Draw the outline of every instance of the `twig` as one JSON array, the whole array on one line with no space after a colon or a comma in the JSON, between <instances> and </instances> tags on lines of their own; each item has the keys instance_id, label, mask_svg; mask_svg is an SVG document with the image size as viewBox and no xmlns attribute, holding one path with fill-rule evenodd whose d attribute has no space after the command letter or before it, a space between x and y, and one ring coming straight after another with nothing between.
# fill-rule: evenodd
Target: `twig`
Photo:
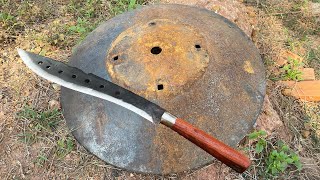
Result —
<instances>
[{"instance_id":1,"label":"twig","mask_svg":"<svg viewBox=\"0 0 320 180\"><path fill-rule=\"evenodd\" d=\"M302 12L303 11L294 11L292 12L285 12L279 13L275 13L267 14L270 16L285 15L288 14L298 14Z\"/></svg>"}]
</instances>

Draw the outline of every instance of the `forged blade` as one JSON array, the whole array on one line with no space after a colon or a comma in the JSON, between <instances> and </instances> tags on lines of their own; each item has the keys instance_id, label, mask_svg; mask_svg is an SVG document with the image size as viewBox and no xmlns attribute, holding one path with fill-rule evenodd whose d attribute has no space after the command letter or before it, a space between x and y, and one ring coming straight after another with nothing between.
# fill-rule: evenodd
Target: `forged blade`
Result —
<instances>
[{"instance_id":1,"label":"forged blade","mask_svg":"<svg viewBox=\"0 0 320 180\"><path fill-rule=\"evenodd\" d=\"M161 117L165 111L164 109L140 96L111 82L97 76L93 74L88 74L77 68L69 66L61 62L45 57L19 49L18 48L18 52L24 63L34 72L41 77L65 87L76 91L103 99L119 105L132 111L153 123L160 123Z\"/></svg>"}]
</instances>

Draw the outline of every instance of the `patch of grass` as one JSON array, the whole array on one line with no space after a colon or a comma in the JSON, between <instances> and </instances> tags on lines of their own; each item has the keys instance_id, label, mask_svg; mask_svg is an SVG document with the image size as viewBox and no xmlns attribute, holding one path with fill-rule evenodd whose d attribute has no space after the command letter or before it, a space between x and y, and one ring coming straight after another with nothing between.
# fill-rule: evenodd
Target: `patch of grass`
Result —
<instances>
[{"instance_id":1,"label":"patch of grass","mask_svg":"<svg viewBox=\"0 0 320 180\"><path fill-rule=\"evenodd\" d=\"M257 172L258 178L266 179L281 178L285 178L287 172L291 171L292 169L296 169L300 171L302 167L299 156L282 141L277 141L272 138L268 138L266 132L259 130L261 131L256 131L248 135L250 145L249 150L252 152L255 159L254 163L254 167Z\"/></svg>"},{"instance_id":2,"label":"patch of grass","mask_svg":"<svg viewBox=\"0 0 320 180\"><path fill-rule=\"evenodd\" d=\"M18 32L24 29L23 24L22 22L17 21L17 18L13 15L10 13L5 12L1 12L0 15L0 20L1 28L3 28L5 33L6 33L13 36L17 35L17 31Z\"/></svg>"},{"instance_id":3,"label":"patch of grass","mask_svg":"<svg viewBox=\"0 0 320 180\"><path fill-rule=\"evenodd\" d=\"M117 15L122 13L126 11L132 10L138 7L144 3L144 1L140 0L112 0L110 3L110 10L112 15Z\"/></svg>"},{"instance_id":4,"label":"patch of grass","mask_svg":"<svg viewBox=\"0 0 320 180\"><path fill-rule=\"evenodd\" d=\"M308 52L306 57L308 65L313 68L315 69L316 79L320 79L320 47L316 48L318 49L312 49Z\"/></svg>"},{"instance_id":5,"label":"patch of grass","mask_svg":"<svg viewBox=\"0 0 320 180\"><path fill-rule=\"evenodd\" d=\"M48 159L48 158L46 154L42 151L41 150L38 156L37 156L35 160L35 164L38 166L43 167L46 161L47 163Z\"/></svg>"},{"instance_id":6,"label":"patch of grass","mask_svg":"<svg viewBox=\"0 0 320 180\"><path fill-rule=\"evenodd\" d=\"M37 141L37 138L42 135L46 136L50 134L57 126L61 121L62 120L61 113L61 112L56 109L42 111L36 110L28 106L27 106L18 113L18 119L22 119L27 121L28 127L23 133L19 134L20 140L30 145Z\"/></svg>"},{"instance_id":7,"label":"patch of grass","mask_svg":"<svg viewBox=\"0 0 320 180\"><path fill-rule=\"evenodd\" d=\"M294 80L298 81L303 80L302 77L302 73L299 69L303 67L304 64L298 60L296 59L288 58L288 64L284 65L281 69L283 71L282 75L282 79L285 80Z\"/></svg>"},{"instance_id":8,"label":"patch of grass","mask_svg":"<svg viewBox=\"0 0 320 180\"><path fill-rule=\"evenodd\" d=\"M58 33L54 33L49 40L51 44L56 45L63 44L65 47L65 43L61 42L61 34L67 34L63 37L68 37L68 38L63 41L71 41L75 43L72 45L78 44L93 30L102 22L114 16L122 13L126 11L134 9L143 4L147 2L143 0L113 0L109 1L93 0L81 1L77 0L73 0L68 3L67 8L67 12L73 15L76 20L76 24L68 26L63 27L62 28L60 24L60 29L65 29ZM70 37L73 37L72 40Z\"/></svg>"},{"instance_id":9,"label":"patch of grass","mask_svg":"<svg viewBox=\"0 0 320 180\"><path fill-rule=\"evenodd\" d=\"M58 158L62 158L64 157L71 152L74 148L75 144L74 145L74 140L72 138L68 137L60 139L59 139L56 144L56 154Z\"/></svg>"},{"instance_id":10,"label":"patch of grass","mask_svg":"<svg viewBox=\"0 0 320 180\"><path fill-rule=\"evenodd\" d=\"M83 18L78 17L76 25L71 26L68 28L69 32L69 33L73 34L71 33L76 33L80 38L80 40L82 40L86 37L88 33L92 31L95 27L96 26L94 26L90 23L89 22L87 19Z\"/></svg>"},{"instance_id":11,"label":"patch of grass","mask_svg":"<svg viewBox=\"0 0 320 180\"><path fill-rule=\"evenodd\" d=\"M2 23L2 27L6 27L10 26L16 22L16 18L9 13L3 12L1 12L0 15L0 22Z\"/></svg>"}]
</instances>

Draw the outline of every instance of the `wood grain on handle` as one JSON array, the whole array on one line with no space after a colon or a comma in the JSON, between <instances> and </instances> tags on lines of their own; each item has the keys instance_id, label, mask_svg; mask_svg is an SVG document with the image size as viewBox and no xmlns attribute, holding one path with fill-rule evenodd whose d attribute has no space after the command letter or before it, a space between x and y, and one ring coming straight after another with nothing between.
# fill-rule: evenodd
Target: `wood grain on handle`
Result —
<instances>
[{"instance_id":1,"label":"wood grain on handle","mask_svg":"<svg viewBox=\"0 0 320 180\"><path fill-rule=\"evenodd\" d=\"M249 159L246 156L220 141L214 138L203 131L199 129L196 128L190 124L181 119L177 118L175 122L170 128L198 146L219 160L233 169L240 173L244 172L250 165L251 163Z\"/></svg>"}]
</instances>

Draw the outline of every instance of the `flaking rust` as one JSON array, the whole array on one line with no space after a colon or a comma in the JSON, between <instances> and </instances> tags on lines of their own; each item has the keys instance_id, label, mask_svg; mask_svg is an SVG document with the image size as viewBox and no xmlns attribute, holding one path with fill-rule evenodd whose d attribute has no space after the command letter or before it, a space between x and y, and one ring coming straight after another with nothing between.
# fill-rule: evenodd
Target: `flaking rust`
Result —
<instances>
[{"instance_id":1,"label":"flaking rust","mask_svg":"<svg viewBox=\"0 0 320 180\"><path fill-rule=\"evenodd\" d=\"M70 65L77 67L88 73L92 73L122 86L156 103L171 113L185 120L227 144L233 147L250 131L258 116L263 102L265 91L265 77L263 64L256 48L246 35L233 23L211 11L183 5L156 5L143 7L118 16L102 24L87 37L77 48L70 60ZM212 162L213 158L202 150L164 126L152 124L130 111L114 104L86 95L62 88L61 101L67 123L76 139L91 152L109 164L131 171L156 174L176 173L181 171L197 169Z\"/></svg>"},{"instance_id":2,"label":"flaking rust","mask_svg":"<svg viewBox=\"0 0 320 180\"><path fill-rule=\"evenodd\" d=\"M209 56L207 52L207 44L203 36L196 32L191 26L164 19L155 19L149 22L136 24L120 34L112 44L106 57L106 66L111 76L112 80L125 87L141 95L147 96L155 99L160 96L165 96L176 95L182 93L204 74L209 62Z\"/></svg>"}]
</instances>

